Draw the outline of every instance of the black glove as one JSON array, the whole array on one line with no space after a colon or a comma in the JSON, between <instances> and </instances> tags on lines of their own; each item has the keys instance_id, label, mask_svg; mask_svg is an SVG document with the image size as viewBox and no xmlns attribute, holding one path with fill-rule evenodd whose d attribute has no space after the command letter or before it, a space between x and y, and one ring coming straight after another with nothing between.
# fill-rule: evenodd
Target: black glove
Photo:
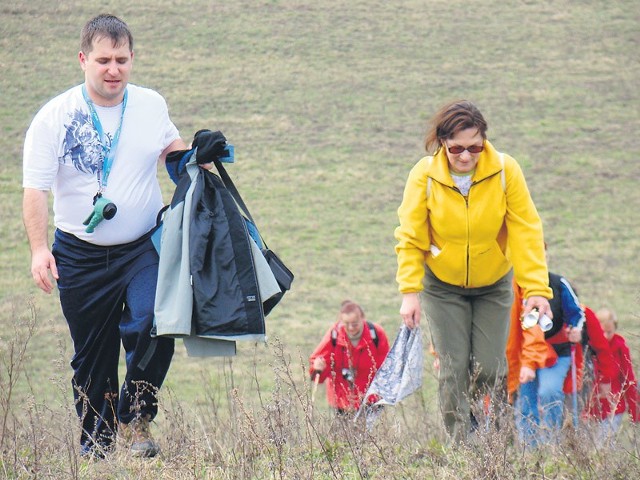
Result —
<instances>
[{"instance_id":1,"label":"black glove","mask_svg":"<svg viewBox=\"0 0 640 480\"><path fill-rule=\"evenodd\" d=\"M197 147L196 160L197 164L203 164L210 163L218 159L222 156L227 156L225 150L227 143L225 136L219 131L212 132L212 131L204 129L205 130L200 130L194 135L194 139L192 143L192 147Z\"/></svg>"}]
</instances>

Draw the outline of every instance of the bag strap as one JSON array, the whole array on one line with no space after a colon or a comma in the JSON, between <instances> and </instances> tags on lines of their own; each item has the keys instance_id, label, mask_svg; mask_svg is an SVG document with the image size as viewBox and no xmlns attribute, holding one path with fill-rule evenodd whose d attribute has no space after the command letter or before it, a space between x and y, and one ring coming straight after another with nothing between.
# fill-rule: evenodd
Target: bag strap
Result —
<instances>
[{"instance_id":1,"label":"bag strap","mask_svg":"<svg viewBox=\"0 0 640 480\"><path fill-rule=\"evenodd\" d=\"M369 328L371 337L374 344L376 348L378 347L379 339L373 323L367 320L367 324Z\"/></svg>"},{"instance_id":2,"label":"bag strap","mask_svg":"<svg viewBox=\"0 0 640 480\"><path fill-rule=\"evenodd\" d=\"M251 222L255 224L255 222L252 217L246 205L241 196L227 172L222 163L219 159L214 159L214 163L226 188L227 188L242 211L245 215Z\"/></svg>"},{"instance_id":3,"label":"bag strap","mask_svg":"<svg viewBox=\"0 0 640 480\"><path fill-rule=\"evenodd\" d=\"M171 205L169 204L170 205L165 205L161 208L156 217L156 223L155 228L158 228L162 222L164 213L168 210Z\"/></svg>"},{"instance_id":4,"label":"bag strap","mask_svg":"<svg viewBox=\"0 0 640 480\"><path fill-rule=\"evenodd\" d=\"M219 159L214 158L214 164L219 173L224 185L231 194L239 208L245 216L253 225L257 235L261 241L265 250L268 250L268 246L266 242L259 232L257 225L252 216L235 185Z\"/></svg>"}]
</instances>

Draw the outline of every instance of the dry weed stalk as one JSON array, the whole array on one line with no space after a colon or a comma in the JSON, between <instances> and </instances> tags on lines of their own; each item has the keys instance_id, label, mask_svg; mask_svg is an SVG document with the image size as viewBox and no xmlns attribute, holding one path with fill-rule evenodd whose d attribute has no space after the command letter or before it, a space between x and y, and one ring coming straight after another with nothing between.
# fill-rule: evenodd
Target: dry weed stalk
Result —
<instances>
[{"instance_id":1,"label":"dry weed stalk","mask_svg":"<svg viewBox=\"0 0 640 480\"><path fill-rule=\"evenodd\" d=\"M77 454L78 420L69 399L67 382L59 381L61 405L46 404L34 396L19 406L22 421L10 399L16 375L20 375L27 349L16 346L34 333L24 326L21 331L14 333L14 366L12 372L13 385L1 384L5 422L0 475L9 478L170 478L174 479L315 478L435 478L439 479L512 478L640 478L638 428L625 424L614 448L598 449L594 426L585 423L577 431L567 430L559 444L534 449L521 446L514 428L514 409L500 401L487 409L483 402L471 401L472 411L478 422L478 428L470 441L454 446L446 444L434 404L435 393L427 387L398 406L387 409L370 430L348 418L339 418L321 403L312 403L307 361L300 353L296 366L288 350L278 339L271 344L270 377L261 376L255 362L252 373L236 379L232 359L223 361L222 379L202 378L203 403L193 404L166 386L160 393L160 427L163 450L158 458L150 462L131 459L124 449L119 449L100 462L88 462ZM501 400L502 385L495 385L488 395ZM248 391L242 390L249 382L252 386Z\"/></svg>"},{"instance_id":2,"label":"dry weed stalk","mask_svg":"<svg viewBox=\"0 0 640 480\"><path fill-rule=\"evenodd\" d=\"M0 338L0 361L2 365L0 372L0 413L1 417L0 432L0 452L4 452L5 443L11 434L8 430L8 422L11 412L14 389L22 373L28 345L36 329L37 312L32 298L26 300L27 313L22 313L23 303L16 299L12 302L12 318L17 319L13 326L13 334L4 340Z\"/></svg>"}]
</instances>

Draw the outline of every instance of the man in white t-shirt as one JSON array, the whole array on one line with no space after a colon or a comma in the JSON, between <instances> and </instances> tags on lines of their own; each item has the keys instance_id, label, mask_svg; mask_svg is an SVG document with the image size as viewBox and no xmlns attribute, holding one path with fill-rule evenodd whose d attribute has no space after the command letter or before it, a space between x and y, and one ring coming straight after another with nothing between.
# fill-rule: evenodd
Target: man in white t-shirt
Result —
<instances>
[{"instance_id":1,"label":"man in white t-shirt","mask_svg":"<svg viewBox=\"0 0 640 480\"><path fill-rule=\"evenodd\" d=\"M133 61L133 39L126 24L112 15L99 15L87 23L82 30L79 61L85 77L84 84L72 88L51 100L37 113L26 135L24 148L23 215L32 255L32 275L37 286L49 294L56 280L63 312L68 324L75 351L71 364L74 371L72 383L77 412L82 421L81 452L100 457L113 448L117 430L130 440L131 453L138 456L155 456L160 449L149 434L149 423L157 413L157 393L165 378L174 350L172 338L150 338L159 258L150 239L163 200L157 178L157 166L170 152L186 148L169 116L165 100L157 92L128 83ZM50 251L48 240L48 191L53 191L55 238ZM126 350L126 379L119 387L118 368L121 342Z\"/></svg>"}]
</instances>

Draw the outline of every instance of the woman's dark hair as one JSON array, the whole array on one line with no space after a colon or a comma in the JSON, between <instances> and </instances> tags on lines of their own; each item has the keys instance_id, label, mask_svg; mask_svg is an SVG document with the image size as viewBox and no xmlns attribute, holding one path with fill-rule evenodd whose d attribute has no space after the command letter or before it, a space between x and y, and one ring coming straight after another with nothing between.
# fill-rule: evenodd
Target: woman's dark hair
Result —
<instances>
[{"instance_id":1,"label":"woman's dark hair","mask_svg":"<svg viewBox=\"0 0 640 480\"><path fill-rule=\"evenodd\" d=\"M126 23L113 15L107 14L101 14L90 20L86 23L81 32L81 51L87 54L92 51L94 39L104 37L110 38L116 47L123 45L128 41L130 51L133 51L133 37Z\"/></svg>"},{"instance_id":2,"label":"woman's dark hair","mask_svg":"<svg viewBox=\"0 0 640 480\"><path fill-rule=\"evenodd\" d=\"M457 132L470 128L477 128L483 139L486 139L487 124L483 116L477 107L472 103L466 100L460 100L448 104L442 107L432 118L430 122L425 141L425 146L427 153L434 154L439 150L444 140L452 138Z\"/></svg>"}]
</instances>

